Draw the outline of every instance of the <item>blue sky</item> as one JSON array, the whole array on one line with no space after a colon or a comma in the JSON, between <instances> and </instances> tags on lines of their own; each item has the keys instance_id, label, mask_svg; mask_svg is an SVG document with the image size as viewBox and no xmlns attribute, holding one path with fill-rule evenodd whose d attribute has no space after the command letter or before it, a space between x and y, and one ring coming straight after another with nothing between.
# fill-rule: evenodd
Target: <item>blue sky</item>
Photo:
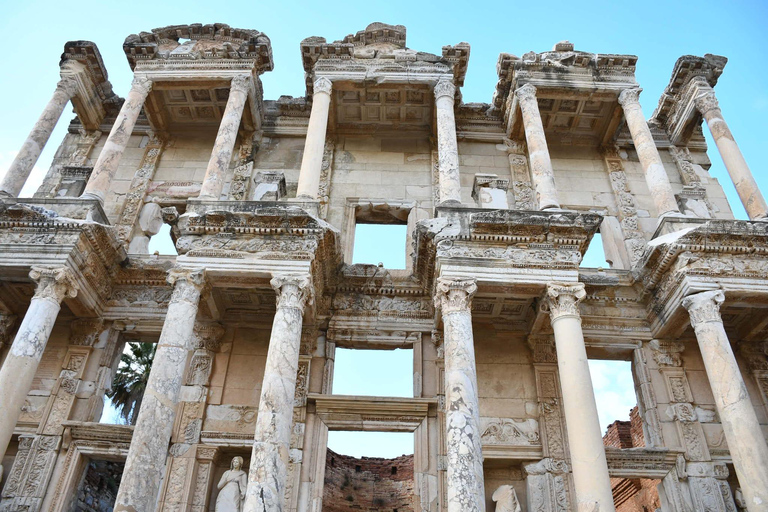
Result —
<instances>
[{"instance_id":1,"label":"blue sky","mask_svg":"<svg viewBox=\"0 0 768 512\"><path fill-rule=\"evenodd\" d=\"M306 2L249 2L241 1L194 3L148 2L98 2L87 6L56 1L5 2L0 19L0 28L6 39L6 51L0 53L0 98L0 172L2 176L52 93L58 78L58 61L65 41L80 39L93 40L100 49L116 93L125 97L132 77L121 46L126 35L170 24L226 22L234 27L258 29L271 37L276 70L263 76L265 98L274 99L283 94L299 96L304 94L304 83L298 43L304 38L315 34L334 41L375 21L407 25L409 48L440 54L441 46L466 41L473 47L463 93L464 102L490 102L496 80L495 65L500 51L521 55L528 51L547 51L559 40L569 39L579 51L638 54L637 78L644 90L640 100L646 117L650 117L679 55L713 53L730 58L716 90L723 113L762 190L768 191L768 164L763 142L768 114L768 66L764 66L764 52L768 45L768 2L753 1L641 2L550 2L490 1L424 3L397 1L360 3ZM603 427L614 417L627 417L626 386L620 390L615 384L628 375L626 369L605 368L610 364L592 365ZM72 115L67 111L57 127L22 195L30 195L41 181ZM706 128L713 165L711 171L724 187L738 219L746 217ZM388 445L368 439L355 445L368 450ZM392 443L392 456L413 441ZM375 264L390 256L374 254ZM402 255L401 245L391 244Z\"/></svg>"}]
</instances>

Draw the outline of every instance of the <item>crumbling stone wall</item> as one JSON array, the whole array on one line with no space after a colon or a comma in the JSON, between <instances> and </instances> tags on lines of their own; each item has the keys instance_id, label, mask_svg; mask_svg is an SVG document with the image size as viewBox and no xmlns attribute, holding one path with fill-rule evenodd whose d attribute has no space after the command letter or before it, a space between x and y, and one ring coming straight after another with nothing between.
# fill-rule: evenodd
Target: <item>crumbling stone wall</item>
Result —
<instances>
[{"instance_id":1,"label":"crumbling stone wall","mask_svg":"<svg viewBox=\"0 0 768 512\"><path fill-rule=\"evenodd\" d=\"M660 480L641 479L611 478L612 491L617 512L645 512L654 511L661 506L656 486L660 484ZM630 412L630 421L616 421L609 426L603 438L605 446L620 448L631 448L644 447L645 443L642 428L642 424L637 405Z\"/></svg>"},{"instance_id":2,"label":"crumbling stone wall","mask_svg":"<svg viewBox=\"0 0 768 512\"><path fill-rule=\"evenodd\" d=\"M382 511L413 512L413 489L414 485L413 468L413 455L405 455L392 459L364 457L360 459L336 453L327 449L323 501L323 512Z\"/></svg>"}]
</instances>

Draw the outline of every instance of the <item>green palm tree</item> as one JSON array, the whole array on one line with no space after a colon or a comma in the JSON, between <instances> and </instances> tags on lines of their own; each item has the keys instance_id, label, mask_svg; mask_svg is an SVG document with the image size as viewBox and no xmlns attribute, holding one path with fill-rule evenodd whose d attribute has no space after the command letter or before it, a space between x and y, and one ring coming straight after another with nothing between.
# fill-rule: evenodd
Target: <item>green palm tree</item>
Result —
<instances>
[{"instance_id":1,"label":"green palm tree","mask_svg":"<svg viewBox=\"0 0 768 512\"><path fill-rule=\"evenodd\" d=\"M126 424L132 425L136 422L148 380L157 344L146 342L129 342L127 349L123 353L110 391L106 392L108 397Z\"/></svg>"}]
</instances>

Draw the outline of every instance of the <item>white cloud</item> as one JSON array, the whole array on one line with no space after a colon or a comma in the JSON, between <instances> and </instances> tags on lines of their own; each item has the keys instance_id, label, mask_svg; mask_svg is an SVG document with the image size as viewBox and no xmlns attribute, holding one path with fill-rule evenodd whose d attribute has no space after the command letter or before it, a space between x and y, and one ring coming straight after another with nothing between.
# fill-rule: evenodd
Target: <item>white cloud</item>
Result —
<instances>
[{"instance_id":1,"label":"white cloud","mask_svg":"<svg viewBox=\"0 0 768 512\"><path fill-rule=\"evenodd\" d=\"M637 403L631 369L631 363L624 361L589 360L589 364L593 387L602 431L604 432L610 424L617 420L628 421L630 411Z\"/></svg>"}]
</instances>

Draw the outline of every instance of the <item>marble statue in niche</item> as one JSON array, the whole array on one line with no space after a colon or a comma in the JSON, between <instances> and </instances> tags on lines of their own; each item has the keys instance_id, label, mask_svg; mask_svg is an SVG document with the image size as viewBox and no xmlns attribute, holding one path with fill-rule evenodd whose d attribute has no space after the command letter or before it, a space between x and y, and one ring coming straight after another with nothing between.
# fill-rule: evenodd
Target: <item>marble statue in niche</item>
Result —
<instances>
[{"instance_id":1,"label":"marble statue in niche","mask_svg":"<svg viewBox=\"0 0 768 512\"><path fill-rule=\"evenodd\" d=\"M247 473L242 470L243 458L238 455L231 460L231 468L223 474L218 484L219 493L216 500L215 512L241 512L246 490L247 482Z\"/></svg>"},{"instance_id":2,"label":"marble statue in niche","mask_svg":"<svg viewBox=\"0 0 768 512\"><path fill-rule=\"evenodd\" d=\"M522 512L521 506L514 489L511 485L502 485L492 494L492 499L496 504L495 512Z\"/></svg>"}]
</instances>

